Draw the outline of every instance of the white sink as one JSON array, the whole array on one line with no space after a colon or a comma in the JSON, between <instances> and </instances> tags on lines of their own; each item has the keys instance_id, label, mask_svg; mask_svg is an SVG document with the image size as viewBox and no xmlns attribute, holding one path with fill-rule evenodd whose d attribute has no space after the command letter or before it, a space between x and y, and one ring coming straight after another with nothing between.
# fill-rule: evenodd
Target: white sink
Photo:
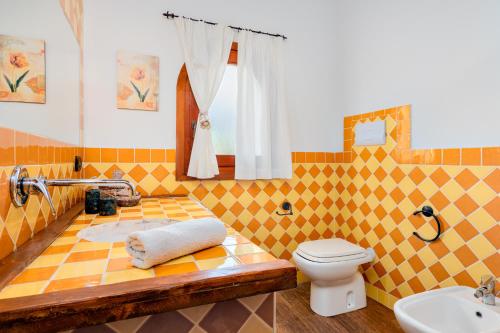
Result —
<instances>
[{"instance_id":1,"label":"white sink","mask_svg":"<svg viewBox=\"0 0 500 333\"><path fill-rule=\"evenodd\" d=\"M407 333L500 333L500 300L497 296L495 306L486 305L474 297L474 288L459 286L433 290L406 297L396 302L394 307L394 311L398 321L403 329Z\"/></svg>"}]
</instances>

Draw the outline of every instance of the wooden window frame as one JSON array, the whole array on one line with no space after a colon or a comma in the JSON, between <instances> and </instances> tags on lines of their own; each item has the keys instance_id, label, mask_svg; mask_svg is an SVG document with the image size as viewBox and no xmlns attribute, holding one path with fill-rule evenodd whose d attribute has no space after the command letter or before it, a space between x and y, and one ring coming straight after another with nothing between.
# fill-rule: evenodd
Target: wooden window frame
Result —
<instances>
[{"instance_id":1,"label":"wooden window frame","mask_svg":"<svg viewBox=\"0 0 500 333\"><path fill-rule=\"evenodd\" d=\"M177 81L176 112L176 180L180 181L187 180L196 180L197 178L187 176L192 147L194 136L194 131L193 124L195 125L198 118L199 109L194 97L189 80L185 64L181 68ZM234 179L235 169L235 155L216 155L220 174L210 179L212 180L230 180ZM237 65L237 57L238 47L237 43L233 42L228 60L228 64Z\"/></svg>"}]
</instances>

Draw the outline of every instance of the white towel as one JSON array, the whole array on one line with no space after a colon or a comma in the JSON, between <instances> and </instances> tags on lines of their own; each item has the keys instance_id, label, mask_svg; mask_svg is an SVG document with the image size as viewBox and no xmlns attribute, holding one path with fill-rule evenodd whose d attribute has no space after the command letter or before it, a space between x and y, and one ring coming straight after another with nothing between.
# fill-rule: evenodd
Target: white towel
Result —
<instances>
[{"instance_id":1,"label":"white towel","mask_svg":"<svg viewBox=\"0 0 500 333\"><path fill-rule=\"evenodd\" d=\"M205 218L176 223L171 225L143 231L137 231L130 234L127 239L126 244L126 250L133 257L132 264L140 269L147 269L153 266L181 256L186 255L207 248L221 244L225 239L227 232L223 223L217 219L213 218Z\"/></svg>"}]
</instances>

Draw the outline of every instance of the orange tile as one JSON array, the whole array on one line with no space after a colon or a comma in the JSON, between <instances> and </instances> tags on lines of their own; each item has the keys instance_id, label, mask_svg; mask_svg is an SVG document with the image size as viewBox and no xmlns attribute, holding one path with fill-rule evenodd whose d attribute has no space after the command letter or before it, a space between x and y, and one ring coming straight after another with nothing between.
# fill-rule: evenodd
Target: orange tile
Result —
<instances>
[{"instance_id":1,"label":"orange tile","mask_svg":"<svg viewBox=\"0 0 500 333\"><path fill-rule=\"evenodd\" d=\"M29 164L28 153L28 144L29 146L28 134L19 131L15 131L15 155L16 159L15 164ZM0 140L2 140L1 137Z\"/></svg>"},{"instance_id":2,"label":"orange tile","mask_svg":"<svg viewBox=\"0 0 500 333\"><path fill-rule=\"evenodd\" d=\"M84 148L84 162L101 162L100 149L101 148Z\"/></svg>"},{"instance_id":3,"label":"orange tile","mask_svg":"<svg viewBox=\"0 0 500 333\"><path fill-rule=\"evenodd\" d=\"M28 148L28 152L29 164L39 164L39 148L40 144L38 136L28 134L28 138L29 144Z\"/></svg>"},{"instance_id":4,"label":"orange tile","mask_svg":"<svg viewBox=\"0 0 500 333\"><path fill-rule=\"evenodd\" d=\"M50 246L41 254L43 255L47 255L56 254L67 253L72 249L73 245L74 244L69 244L71 245L66 245Z\"/></svg>"},{"instance_id":5,"label":"orange tile","mask_svg":"<svg viewBox=\"0 0 500 333\"><path fill-rule=\"evenodd\" d=\"M166 157L165 150L163 149L151 149L151 162L164 162L166 161Z\"/></svg>"},{"instance_id":6,"label":"orange tile","mask_svg":"<svg viewBox=\"0 0 500 333\"><path fill-rule=\"evenodd\" d=\"M8 166L15 165L15 161L14 157L15 151L14 144L15 146L15 132L10 129L0 127L0 165L4 166Z\"/></svg>"},{"instance_id":7,"label":"orange tile","mask_svg":"<svg viewBox=\"0 0 500 333\"><path fill-rule=\"evenodd\" d=\"M296 154L296 162L298 163L302 163L306 162L306 153L304 152L298 152L294 153Z\"/></svg>"},{"instance_id":8,"label":"orange tile","mask_svg":"<svg viewBox=\"0 0 500 333\"><path fill-rule=\"evenodd\" d=\"M327 163L334 163L335 159L334 161L334 153L328 152L326 153L325 154L325 159Z\"/></svg>"},{"instance_id":9,"label":"orange tile","mask_svg":"<svg viewBox=\"0 0 500 333\"><path fill-rule=\"evenodd\" d=\"M48 139L47 146L48 159L48 163L52 164L55 163L55 141L50 139Z\"/></svg>"},{"instance_id":10,"label":"orange tile","mask_svg":"<svg viewBox=\"0 0 500 333\"><path fill-rule=\"evenodd\" d=\"M51 266L53 267L31 268L26 269L9 283L14 284L18 284L23 283L40 281L49 280L53 273L57 270L58 266Z\"/></svg>"},{"instance_id":11,"label":"orange tile","mask_svg":"<svg viewBox=\"0 0 500 333\"><path fill-rule=\"evenodd\" d=\"M196 260L210 259L213 258L229 256L229 254L227 250L222 246L217 246L211 248L194 253L193 256Z\"/></svg>"},{"instance_id":12,"label":"orange tile","mask_svg":"<svg viewBox=\"0 0 500 333\"><path fill-rule=\"evenodd\" d=\"M457 149L454 148L450 149L443 149L443 164L448 165L459 165L460 163L460 149L456 148Z\"/></svg>"},{"instance_id":13,"label":"orange tile","mask_svg":"<svg viewBox=\"0 0 500 333\"><path fill-rule=\"evenodd\" d=\"M466 267L472 264L478 260L478 259L466 244L457 249L454 253L455 255L465 267Z\"/></svg>"},{"instance_id":14,"label":"orange tile","mask_svg":"<svg viewBox=\"0 0 500 333\"><path fill-rule=\"evenodd\" d=\"M316 163L324 163L325 161L325 153L323 152L317 152L316 151L315 156Z\"/></svg>"},{"instance_id":15,"label":"orange tile","mask_svg":"<svg viewBox=\"0 0 500 333\"><path fill-rule=\"evenodd\" d=\"M119 148L121 149L118 149L118 162L125 163L133 163L134 161L134 149L123 148Z\"/></svg>"},{"instance_id":16,"label":"orange tile","mask_svg":"<svg viewBox=\"0 0 500 333\"><path fill-rule=\"evenodd\" d=\"M352 127L353 123L352 122L352 117L348 116L350 117L344 117L344 128L348 128Z\"/></svg>"},{"instance_id":17,"label":"orange tile","mask_svg":"<svg viewBox=\"0 0 500 333\"><path fill-rule=\"evenodd\" d=\"M107 268L107 272L123 270L133 268L132 263L131 265L131 260L128 256L123 258L114 258L110 259Z\"/></svg>"},{"instance_id":18,"label":"orange tile","mask_svg":"<svg viewBox=\"0 0 500 333\"><path fill-rule=\"evenodd\" d=\"M481 163L481 149L479 148L462 148L461 151L461 164L464 165L480 165Z\"/></svg>"},{"instance_id":19,"label":"orange tile","mask_svg":"<svg viewBox=\"0 0 500 333\"><path fill-rule=\"evenodd\" d=\"M165 276L179 274L181 274L198 271L198 269L194 262L188 262L184 263L156 266L154 269L156 277Z\"/></svg>"},{"instance_id":20,"label":"orange tile","mask_svg":"<svg viewBox=\"0 0 500 333\"><path fill-rule=\"evenodd\" d=\"M87 287L91 287L100 285L101 279L102 278L100 274L95 275L91 275L82 277L69 278L56 280L51 281L47 287L44 292L46 293L51 292L62 290L74 289Z\"/></svg>"},{"instance_id":21,"label":"orange tile","mask_svg":"<svg viewBox=\"0 0 500 333\"><path fill-rule=\"evenodd\" d=\"M176 161L176 150L174 149L167 149L166 152L166 162L172 163Z\"/></svg>"},{"instance_id":22,"label":"orange tile","mask_svg":"<svg viewBox=\"0 0 500 333\"><path fill-rule=\"evenodd\" d=\"M71 253L69 257L66 259L66 263L85 261L88 261L100 259L106 259L108 256L109 250L98 250L94 251L86 251Z\"/></svg>"},{"instance_id":23,"label":"orange tile","mask_svg":"<svg viewBox=\"0 0 500 333\"><path fill-rule=\"evenodd\" d=\"M118 156L117 149L113 148L101 148L101 162L106 163L110 163L117 162L118 160Z\"/></svg>"},{"instance_id":24,"label":"orange tile","mask_svg":"<svg viewBox=\"0 0 500 333\"><path fill-rule=\"evenodd\" d=\"M54 148L54 163L61 163L62 159L61 157L62 153L62 148L58 142ZM79 155L83 157L83 154Z\"/></svg>"},{"instance_id":25,"label":"orange tile","mask_svg":"<svg viewBox=\"0 0 500 333\"><path fill-rule=\"evenodd\" d=\"M42 164L47 164L49 160L48 155L48 139L46 138L40 137L39 140L40 145L39 148L39 163Z\"/></svg>"},{"instance_id":26,"label":"orange tile","mask_svg":"<svg viewBox=\"0 0 500 333\"><path fill-rule=\"evenodd\" d=\"M442 164L442 150L440 149L429 149L428 152L429 156L427 160L428 160L428 164L430 164L437 165Z\"/></svg>"},{"instance_id":27,"label":"orange tile","mask_svg":"<svg viewBox=\"0 0 500 333\"><path fill-rule=\"evenodd\" d=\"M499 166L500 164L500 147L486 147L482 148L482 163L483 165L494 166Z\"/></svg>"},{"instance_id":28,"label":"orange tile","mask_svg":"<svg viewBox=\"0 0 500 333\"><path fill-rule=\"evenodd\" d=\"M455 206L466 216L470 214L474 211L479 207L475 201L467 194L462 195L456 202L455 200Z\"/></svg>"},{"instance_id":29,"label":"orange tile","mask_svg":"<svg viewBox=\"0 0 500 333\"><path fill-rule=\"evenodd\" d=\"M306 163L314 163L315 161L315 156L316 156L314 152L306 152L305 155Z\"/></svg>"},{"instance_id":30,"label":"orange tile","mask_svg":"<svg viewBox=\"0 0 500 333\"><path fill-rule=\"evenodd\" d=\"M135 162L138 163L149 163L150 161L150 149L135 149Z\"/></svg>"}]
</instances>

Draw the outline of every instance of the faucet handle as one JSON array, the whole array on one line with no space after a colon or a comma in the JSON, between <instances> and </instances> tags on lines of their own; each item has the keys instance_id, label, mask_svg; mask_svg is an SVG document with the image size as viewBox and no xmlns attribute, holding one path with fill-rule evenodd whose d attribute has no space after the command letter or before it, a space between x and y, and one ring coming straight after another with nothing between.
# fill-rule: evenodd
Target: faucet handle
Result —
<instances>
[{"instance_id":1,"label":"faucet handle","mask_svg":"<svg viewBox=\"0 0 500 333\"><path fill-rule=\"evenodd\" d=\"M53 201L47 187L46 183L46 179L44 177L40 177L38 178L34 178L24 179L23 181L26 185L30 185L36 190L42 194L48 202L52 213L52 215L56 216L57 214Z\"/></svg>"},{"instance_id":2,"label":"faucet handle","mask_svg":"<svg viewBox=\"0 0 500 333\"><path fill-rule=\"evenodd\" d=\"M480 286L483 287L487 288L490 290L494 290L495 288L495 280L493 276L491 275L484 275L482 276L481 277Z\"/></svg>"}]
</instances>

